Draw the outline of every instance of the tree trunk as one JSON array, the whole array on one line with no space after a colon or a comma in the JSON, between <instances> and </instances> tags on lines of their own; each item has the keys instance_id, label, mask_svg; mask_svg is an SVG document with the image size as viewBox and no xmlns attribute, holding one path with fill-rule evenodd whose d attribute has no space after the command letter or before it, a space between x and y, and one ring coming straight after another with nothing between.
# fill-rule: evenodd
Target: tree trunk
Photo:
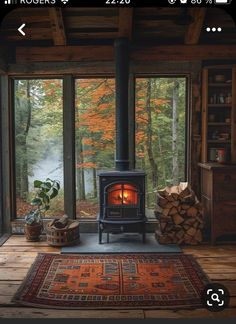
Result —
<instances>
[{"instance_id":1,"label":"tree trunk","mask_svg":"<svg viewBox=\"0 0 236 324\"><path fill-rule=\"evenodd\" d=\"M76 200L80 200L80 178L81 178L80 174L81 172L79 167L77 165L76 172ZM80 162L79 153L78 146L77 144L76 157L76 164L78 165Z\"/></svg>"},{"instance_id":2,"label":"tree trunk","mask_svg":"<svg viewBox=\"0 0 236 324\"><path fill-rule=\"evenodd\" d=\"M28 185L28 162L27 160L28 156L27 147L27 143L26 141L27 137L25 136L23 141L22 142L22 156L20 166L20 198L26 200L27 198L29 188Z\"/></svg>"},{"instance_id":3,"label":"tree trunk","mask_svg":"<svg viewBox=\"0 0 236 324\"><path fill-rule=\"evenodd\" d=\"M97 169L93 168L93 188L94 198L97 198L97 179L96 170Z\"/></svg>"},{"instance_id":4,"label":"tree trunk","mask_svg":"<svg viewBox=\"0 0 236 324\"><path fill-rule=\"evenodd\" d=\"M85 194L85 188L84 173L84 169L82 166L77 169L78 176L77 180L79 181L77 182L78 188L78 196L79 200L84 200L86 199ZM77 143L77 163L81 165L83 164L83 154L82 139L80 135L79 135Z\"/></svg>"},{"instance_id":5,"label":"tree trunk","mask_svg":"<svg viewBox=\"0 0 236 324\"><path fill-rule=\"evenodd\" d=\"M32 106L30 95L30 82L29 79L26 83L26 99L20 99L16 94L16 106L18 117L19 118L16 133L16 170L17 174L16 181L16 193L18 197L22 199L26 199L28 194L29 189L28 180L28 155L27 142L27 138L31 124L31 120ZM18 82L16 82L15 88L17 95L18 87Z\"/></svg>"},{"instance_id":6,"label":"tree trunk","mask_svg":"<svg viewBox=\"0 0 236 324\"><path fill-rule=\"evenodd\" d=\"M157 128L158 143L159 151L159 156L161 157L163 156L163 152L162 141L160 133L159 128ZM164 182L166 182L166 163L164 159L163 158L161 159L162 165L161 170L162 170L161 174L160 174ZM159 169L160 171L160 168ZM160 181L161 183L161 180Z\"/></svg>"},{"instance_id":7,"label":"tree trunk","mask_svg":"<svg viewBox=\"0 0 236 324\"><path fill-rule=\"evenodd\" d=\"M152 138L153 134L152 129L152 124L151 105L151 79L148 79L147 84L146 103L147 121L148 119L147 127L147 131L146 144L149 162L151 167L151 176L153 185L153 189L157 188L158 180L158 170L157 165L154 159L153 150L153 145Z\"/></svg>"},{"instance_id":8,"label":"tree trunk","mask_svg":"<svg viewBox=\"0 0 236 324\"><path fill-rule=\"evenodd\" d=\"M173 185L176 185L179 181L179 175L178 156L178 107L179 87L179 83L176 79L174 82L173 92L172 107L172 169L173 181Z\"/></svg>"},{"instance_id":9,"label":"tree trunk","mask_svg":"<svg viewBox=\"0 0 236 324\"><path fill-rule=\"evenodd\" d=\"M25 129L24 152L24 156L22 168L23 173L22 186L22 191L24 192L24 196L27 192L27 195L29 190L28 181L28 158L27 139L28 135L31 124L32 108L30 93L30 82L31 81L27 80L27 116Z\"/></svg>"}]
</instances>

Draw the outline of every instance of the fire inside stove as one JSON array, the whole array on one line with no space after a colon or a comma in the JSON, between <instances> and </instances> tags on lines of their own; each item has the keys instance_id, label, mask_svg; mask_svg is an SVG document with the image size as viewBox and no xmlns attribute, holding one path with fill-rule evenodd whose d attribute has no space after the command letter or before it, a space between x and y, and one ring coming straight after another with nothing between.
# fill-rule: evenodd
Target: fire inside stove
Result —
<instances>
[{"instance_id":1,"label":"fire inside stove","mask_svg":"<svg viewBox=\"0 0 236 324\"><path fill-rule=\"evenodd\" d=\"M137 205L138 203L138 192L136 186L135 186L131 184L113 184L108 190L108 205Z\"/></svg>"}]
</instances>

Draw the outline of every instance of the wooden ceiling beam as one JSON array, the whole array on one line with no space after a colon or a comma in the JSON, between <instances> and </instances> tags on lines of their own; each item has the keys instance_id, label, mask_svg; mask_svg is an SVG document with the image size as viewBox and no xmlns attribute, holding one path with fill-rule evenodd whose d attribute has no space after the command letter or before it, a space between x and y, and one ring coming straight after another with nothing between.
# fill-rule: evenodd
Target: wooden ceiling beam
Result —
<instances>
[{"instance_id":1,"label":"wooden ceiling beam","mask_svg":"<svg viewBox=\"0 0 236 324\"><path fill-rule=\"evenodd\" d=\"M114 58L114 51L113 46L55 46L51 47L20 47L16 48L16 63L31 62L64 62L68 61L75 62L104 61L112 61Z\"/></svg>"},{"instance_id":2,"label":"wooden ceiling beam","mask_svg":"<svg viewBox=\"0 0 236 324\"><path fill-rule=\"evenodd\" d=\"M63 19L62 12L61 8L48 8L49 12L51 26L53 41L55 46L61 46L66 45L66 36Z\"/></svg>"},{"instance_id":3,"label":"wooden ceiling beam","mask_svg":"<svg viewBox=\"0 0 236 324\"><path fill-rule=\"evenodd\" d=\"M160 60L165 61L189 61L213 59L235 59L236 55L236 45L168 45L169 46L133 47L131 49L130 58L136 61L156 61ZM114 61L114 51L113 46L109 46L66 46L44 47L16 47L16 63L35 62L65 62L69 61L74 62Z\"/></svg>"},{"instance_id":4,"label":"wooden ceiling beam","mask_svg":"<svg viewBox=\"0 0 236 324\"><path fill-rule=\"evenodd\" d=\"M133 8L119 8L119 12L118 29L118 36L121 37L125 37L129 39L130 40L132 39L133 29Z\"/></svg>"},{"instance_id":5,"label":"wooden ceiling beam","mask_svg":"<svg viewBox=\"0 0 236 324\"><path fill-rule=\"evenodd\" d=\"M193 8L189 8L188 10L188 14L194 19L193 23L192 23L189 25L185 34L185 44L189 45L193 45L198 44L202 29L206 13L206 8L202 7L195 7Z\"/></svg>"},{"instance_id":6,"label":"wooden ceiling beam","mask_svg":"<svg viewBox=\"0 0 236 324\"><path fill-rule=\"evenodd\" d=\"M170 61L190 61L216 59L235 59L236 51L236 45L167 45L165 46L155 46L143 48L137 48L131 53L131 57L136 61L153 61L157 60Z\"/></svg>"}]
</instances>

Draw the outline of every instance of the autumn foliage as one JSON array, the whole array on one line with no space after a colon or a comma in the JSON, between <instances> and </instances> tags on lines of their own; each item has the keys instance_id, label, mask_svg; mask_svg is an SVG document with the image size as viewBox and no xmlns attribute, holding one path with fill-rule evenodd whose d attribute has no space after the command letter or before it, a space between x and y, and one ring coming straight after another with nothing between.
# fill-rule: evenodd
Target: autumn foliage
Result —
<instances>
[{"instance_id":1,"label":"autumn foliage","mask_svg":"<svg viewBox=\"0 0 236 324\"><path fill-rule=\"evenodd\" d=\"M115 141L114 142L115 134L115 83L114 79L76 79L76 86L77 91L76 96L76 127L77 141L81 141L81 148L77 155L77 160L76 168L92 168L103 167L101 162L105 159L109 158L111 152L114 153ZM110 164L114 163L110 160Z\"/></svg>"}]
</instances>

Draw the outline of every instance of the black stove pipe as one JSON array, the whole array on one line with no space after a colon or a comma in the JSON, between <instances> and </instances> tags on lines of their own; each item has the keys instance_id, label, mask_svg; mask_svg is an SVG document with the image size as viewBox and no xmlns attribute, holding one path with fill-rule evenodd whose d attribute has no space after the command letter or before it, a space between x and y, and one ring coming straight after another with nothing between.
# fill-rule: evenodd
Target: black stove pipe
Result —
<instances>
[{"instance_id":1,"label":"black stove pipe","mask_svg":"<svg viewBox=\"0 0 236 324\"><path fill-rule=\"evenodd\" d=\"M115 40L114 47L115 45L115 57L116 79L116 161L115 159L116 170L120 171L124 171L129 170L129 127L128 98L129 76L129 42L127 38L120 38Z\"/></svg>"}]
</instances>

